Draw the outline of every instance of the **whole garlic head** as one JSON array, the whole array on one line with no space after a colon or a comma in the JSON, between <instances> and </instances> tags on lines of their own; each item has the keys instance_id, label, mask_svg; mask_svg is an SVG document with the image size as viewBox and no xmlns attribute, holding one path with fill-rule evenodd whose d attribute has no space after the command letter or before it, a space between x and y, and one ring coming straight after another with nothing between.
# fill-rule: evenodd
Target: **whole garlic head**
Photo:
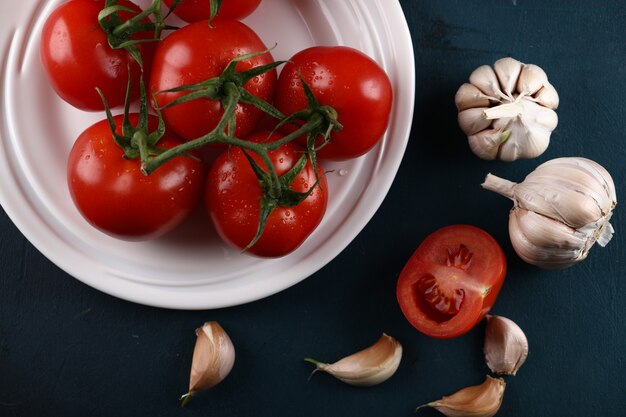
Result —
<instances>
[{"instance_id":1,"label":"whole garlic head","mask_svg":"<svg viewBox=\"0 0 626 417\"><path fill-rule=\"evenodd\" d=\"M469 82L462 85L456 93L455 102L459 112L458 121L461 128L467 136L471 150L482 159L493 160L513 161L517 159L530 159L540 155L548 148L551 134L558 124L558 118L555 110L559 103L559 97L555 89L548 81L546 73L536 65L522 63L510 57L497 60L492 67L485 65L478 68L470 75Z\"/></svg>"},{"instance_id":2,"label":"whole garlic head","mask_svg":"<svg viewBox=\"0 0 626 417\"><path fill-rule=\"evenodd\" d=\"M617 203L615 187L611 176L602 166L591 160L579 157L565 157L551 160L540 165L519 184L488 174L482 186L486 189L496 192L513 200L514 204L509 216L509 234L514 250L526 262L547 269L558 269L570 266L586 258L591 247L597 242L600 246L604 246L611 240L614 230L609 221L613 210Z\"/></svg>"}]
</instances>

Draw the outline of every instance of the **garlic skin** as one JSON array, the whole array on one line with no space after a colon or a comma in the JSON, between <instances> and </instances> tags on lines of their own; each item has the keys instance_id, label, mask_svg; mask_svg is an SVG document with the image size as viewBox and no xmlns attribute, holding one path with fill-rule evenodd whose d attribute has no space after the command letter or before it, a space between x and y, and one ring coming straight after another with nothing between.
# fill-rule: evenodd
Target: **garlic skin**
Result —
<instances>
[{"instance_id":1,"label":"garlic skin","mask_svg":"<svg viewBox=\"0 0 626 417\"><path fill-rule=\"evenodd\" d=\"M487 376L485 381L480 385L472 386L464 388L449 396L445 396L440 400L431 402L418 407L417 409L428 407L434 408L443 414L449 417L492 417L498 412L501 406L506 384L502 378L494 378Z\"/></svg>"},{"instance_id":2,"label":"garlic skin","mask_svg":"<svg viewBox=\"0 0 626 417\"><path fill-rule=\"evenodd\" d=\"M496 61L492 67L485 65L478 68L470 75L469 83L462 84L455 96L455 103L459 112L458 122L462 130L468 137L468 142L472 151L482 159L493 160L513 161L517 159L530 159L540 155L548 148L551 134L558 124L558 117L554 110L558 107L559 99L557 91L548 81L547 75L539 66L524 63L509 57Z\"/></svg>"},{"instance_id":3,"label":"garlic skin","mask_svg":"<svg viewBox=\"0 0 626 417\"><path fill-rule=\"evenodd\" d=\"M614 230L609 221L613 210L617 203L615 187L611 176L602 166L591 160L579 157L565 157L551 160L540 165L519 184L488 174L482 186L486 189L496 192L513 200L514 204L509 216L509 234L514 250L525 262L547 269L559 269L568 267L585 259L594 243L604 246L611 240Z\"/></svg>"},{"instance_id":4,"label":"garlic skin","mask_svg":"<svg viewBox=\"0 0 626 417\"><path fill-rule=\"evenodd\" d=\"M208 389L214 386L223 380L231 372L235 359L235 350L231 340L228 335L220 325L216 321L207 322L200 328L196 329L196 343L194 348L188 392L181 397L182 407L186 404L194 393Z\"/></svg>"},{"instance_id":5,"label":"garlic skin","mask_svg":"<svg viewBox=\"0 0 626 417\"><path fill-rule=\"evenodd\" d=\"M504 317L492 315L487 315L487 323L485 335L484 352L487 365L492 372L499 375L515 375L527 358L529 350L528 341L523 331L516 323L509 319Z\"/></svg>"},{"instance_id":6,"label":"garlic skin","mask_svg":"<svg viewBox=\"0 0 626 417\"><path fill-rule=\"evenodd\" d=\"M371 386L379 384L390 378L397 370L401 361L403 351L402 346L396 339L383 333L376 343L369 347L331 364L323 363L307 357L305 361L310 362L316 365L314 372L319 371L327 372L345 383L356 386Z\"/></svg>"}]
</instances>

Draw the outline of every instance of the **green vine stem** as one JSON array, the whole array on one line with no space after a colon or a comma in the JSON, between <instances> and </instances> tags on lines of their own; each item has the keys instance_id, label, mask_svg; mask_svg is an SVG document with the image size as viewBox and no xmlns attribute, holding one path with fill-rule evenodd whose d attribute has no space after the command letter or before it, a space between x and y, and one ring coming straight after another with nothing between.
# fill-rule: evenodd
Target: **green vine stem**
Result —
<instances>
[{"instance_id":1,"label":"green vine stem","mask_svg":"<svg viewBox=\"0 0 626 417\"><path fill-rule=\"evenodd\" d=\"M178 28L166 24L164 19L168 16L163 16L161 0L152 0L150 5L146 8L138 12L135 10L119 5L117 0L106 0L104 8L100 12L98 16L98 21L101 28L107 33L109 46L114 49L125 49L143 69L143 64L140 52L137 47L140 43L153 42L159 41L163 30L172 30ZM140 39L133 39L133 35L142 32L148 32L153 31L153 36ZM131 13L135 15L125 21L120 18L119 13L122 11ZM144 21L152 15L153 21L148 22Z\"/></svg>"}]
</instances>

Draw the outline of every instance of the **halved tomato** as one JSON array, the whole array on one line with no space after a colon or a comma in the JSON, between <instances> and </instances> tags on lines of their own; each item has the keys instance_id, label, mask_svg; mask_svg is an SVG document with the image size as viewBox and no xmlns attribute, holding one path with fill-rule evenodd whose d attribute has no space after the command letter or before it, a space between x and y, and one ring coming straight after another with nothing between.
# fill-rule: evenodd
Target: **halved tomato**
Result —
<instances>
[{"instance_id":1,"label":"halved tomato","mask_svg":"<svg viewBox=\"0 0 626 417\"><path fill-rule=\"evenodd\" d=\"M410 258L399 276L397 287L397 298L402 311L407 319L416 329L429 336L440 338L451 338L465 334L483 319L494 303L502 285L506 274L506 258L500 246L491 235L477 227L469 225L453 225L442 228L428 236L419 246Z\"/></svg>"}]
</instances>

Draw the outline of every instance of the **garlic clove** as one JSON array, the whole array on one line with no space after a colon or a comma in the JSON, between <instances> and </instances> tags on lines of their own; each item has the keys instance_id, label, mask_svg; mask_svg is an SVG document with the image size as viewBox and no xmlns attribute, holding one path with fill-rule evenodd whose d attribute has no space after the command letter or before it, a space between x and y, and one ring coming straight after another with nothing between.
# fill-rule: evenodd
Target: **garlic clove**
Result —
<instances>
[{"instance_id":1,"label":"garlic clove","mask_svg":"<svg viewBox=\"0 0 626 417\"><path fill-rule=\"evenodd\" d=\"M575 230L557 221L527 210L517 208L511 212L509 222L509 232L511 243L518 256L527 263L547 269L559 269L567 267L586 258L588 251L584 251L586 236L575 233Z\"/></svg>"},{"instance_id":2,"label":"garlic clove","mask_svg":"<svg viewBox=\"0 0 626 417\"><path fill-rule=\"evenodd\" d=\"M475 86L469 83L464 83L457 92L455 96L455 103L459 111L466 110L470 108L483 107L487 107L491 104L488 96L487 96Z\"/></svg>"},{"instance_id":3,"label":"garlic clove","mask_svg":"<svg viewBox=\"0 0 626 417\"><path fill-rule=\"evenodd\" d=\"M527 339L524 333L516 323L509 319L504 317L492 315L487 315L487 323L485 335L484 352L487 365L492 372L501 375L515 375L528 356L529 348Z\"/></svg>"},{"instance_id":4,"label":"garlic clove","mask_svg":"<svg viewBox=\"0 0 626 417\"><path fill-rule=\"evenodd\" d=\"M331 364L324 363L307 357L305 360L316 365L314 372L319 371L323 371L328 373L340 380L348 384L358 386L371 386L379 384L390 378L397 370L402 357L402 346L396 339L383 333L376 343L367 348Z\"/></svg>"},{"instance_id":5,"label":"garlic clove","mask_svg":"<svg viewBox=\"0 0 626 417\"><path fill-rule=\"evenodd\" d=\"M547 75L543 69L536 65L532 64L527 64L523 66L517 84L517 91L523 95L533 95L539 91L543 87L548 84L548 80Z\"/></svg>"},{"instance_id":6,"label":"garlic clove","mask_svg":"<svg viewBox=\"0 0 626 417\"><path fill-rule=\"evenodd\" d=\"M502 58L496 61L493 66L495 73L505 94L512 97L516 87L517 81L522 70L523 64L519 61L510 57Z\"/></svg>"},{"instance_id":7,"label":"garlic clove","mask_svg":"<svg viewBox=\"0 0 626 417\"><path fill-rule=\"evenodd\" d=\"M497 158L501 145L511 137L511 130L491 129L487 130L483 130L474 135L468 136L468 142L470 147L474 154L485 160L493 160Z\"/></svg>"},{"instance_id":8,"label":"garlic clove","mask_svg":"<svg viewBox=\"0 0 626 417\"><path fill-rule=\"evenodd\" d=\"M434 401L423 405L417 408L428 407L434 408L443 414L449 417L492 417L497 413L501 406L506 384L502 378L494 378L487 376L485 381L481 385L466 387L449 396L445 396L440 400Z\"/></svg>"},{"instance_id":9,"label":"garlic clove","mask_svg":"<svg viewBox=\"0 0 626 417\"><path fill-rule=\"evenodd\" d=\"M600 177L596 176L595 172L600 172L599 165L592 161L586 160L584 164L577 164L573 161L569 161L559 158L548 164L542 164L536 169L521 183L516 186L515 194L520 206L559 221L574 228L579 228L596 221L610 212L615 205L615 199L613 194L606 186L607 182L613 183L608 172L601 168L605 174ZM556 184L545 188L544 184Z\"/></svg>"},{"instance_id":10,"label":"garlic clove","mask_svg":"<svg viewBox=\"0 0 626 417\"><path fill-rule=\"evenodd\" d=\"M189 388L188 392L181 397L181 403L184 407L194 393L211 388L223 380L230 372L234 364L235 358L235 351L231 340L228 335L220 325L214 321L205 323L201 328L196 329L196 343L194 349L190 374Z\"/></svg>"},{"instance_id":11,"label":"garlic clove","mask_svg":"<svg viewBox=\"0 0 626 417\"><path fill-rule=\"evenodd\" d=\"M560 99L556 90L547 80L543 87L534 96L535 100L534 101L545 107L553 110L558 108L559 102Z\"/></svg>"},{"instance_id":12,"label":"garlic clove","mask_svg":"<svg viewBox=\"0 0 626 417\"><path fill-rule=\"evenodd\" d=\"M474 70L471 74L469 78L470 83L477 87L481 91L492 99L497 101L501 98L506 98L505 94L501 91L499 82L495 71L488 65L483 65Z\"/></svg>"},{"instance_id":13,"label":"garlic clove","mask_svg":"<svg viewBox=\"0 0 626 417\"><path fill-rule=\"evenodd\" d=\"M478 107L464 110L458 113L458 122L461 129L467 136L475 134L487 128L491 125L491 120L487 119L483 116L484 112L487 108Z\"/></svg>"}]
</instances>

